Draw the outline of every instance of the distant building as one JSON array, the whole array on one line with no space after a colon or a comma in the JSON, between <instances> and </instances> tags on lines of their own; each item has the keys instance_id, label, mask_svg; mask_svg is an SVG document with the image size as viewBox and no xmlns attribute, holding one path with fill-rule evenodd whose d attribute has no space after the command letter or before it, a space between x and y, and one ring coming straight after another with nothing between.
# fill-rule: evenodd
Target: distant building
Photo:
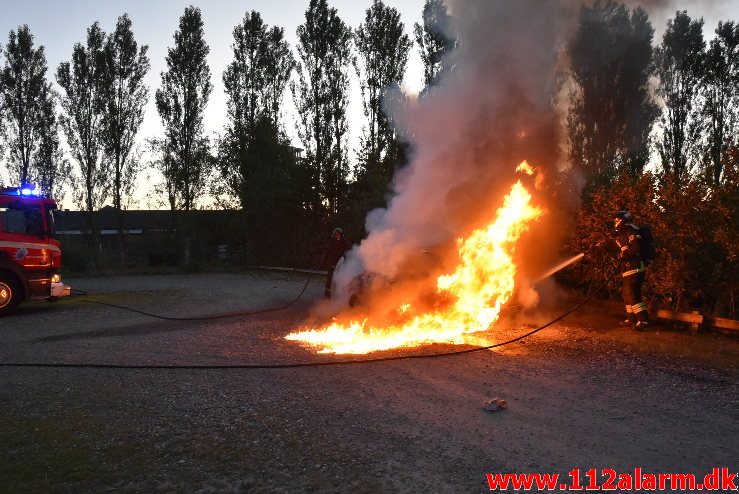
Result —
<instances>
[{"instance_id":1,"label":"distant building","mask_svg":"<svg viewBox=\"0 0 739 494\"><path fill-rule=\"evenodd\" d=\"M177 264L182 260L183 252L184 213L179 211L175 218L170 210L123 210L126 253L129 258L137 258L143 263L152 265L165 264ZM243 224L242 218L238 211L228 210L193 210L190 214L190 234L193 259L209 260L226 258L241 240L238 232ZM62 243L70 245L85 245L85 237L88 232L86 211L59 211L55 219L55 229L56 235ZM100 236L101 250L114 254L118 252L119 240L118 212L112 207L107 206L94 213L94 222L96 233Z\"/></svg>"},{"instance_id":2,"label":"distant building","mask_svg":"<svg viewBox=\"0 0 739 494\"><path fill-rule=\"evenodd\" d=\"M172 213L167 210L123 210L125 228L124 233L130 235L139 235L157 233L167 233L172 226ZM81 235L87 231L87 225L86 212L65 210L59 213L56 218L56 235L61 238ZM99 234L103 236L118 235L118 215L116 209L111 206L107 206L94 213L94 222Z\"/></svg>"},{"instance_id":3,"label":"distant building","mask_svg":"<svg viewBox=\"0 0 739 494\"><path fill-rule=\"evenodd\" d=\"M304 149L296 147L290 146L290 148L293 153L293 157L296 163L301 163L303 159L303 153Z\"/></svg>"}]
</instances>

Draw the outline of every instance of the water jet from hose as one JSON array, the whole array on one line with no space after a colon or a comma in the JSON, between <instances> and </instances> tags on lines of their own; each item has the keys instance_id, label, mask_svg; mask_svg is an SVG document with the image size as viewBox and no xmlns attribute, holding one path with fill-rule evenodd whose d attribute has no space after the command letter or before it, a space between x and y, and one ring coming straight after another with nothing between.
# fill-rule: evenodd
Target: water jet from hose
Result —
<instances>
[{"instance_id":1,"label":"water jet from hose","mask_svg":"<svg viewBox=\"0 0 739 494\"><path fill-rule=\"evenodd\" d=\"M586 255L583 252L569 259L564 261L558 265L549 270L541 276L536 280L537 283L551 276L574 263L582 259Z\"/></svg>"}]
</instances>

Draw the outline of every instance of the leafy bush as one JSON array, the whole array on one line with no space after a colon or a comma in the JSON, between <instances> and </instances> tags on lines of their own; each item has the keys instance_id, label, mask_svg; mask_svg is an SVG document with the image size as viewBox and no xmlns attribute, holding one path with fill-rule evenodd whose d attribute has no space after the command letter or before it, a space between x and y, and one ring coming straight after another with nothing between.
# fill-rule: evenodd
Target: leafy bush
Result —
<instances>
[{"instance_id":1,"label":"leafy bush","mask_svg":"<svg viewBox=\"0 0 739 494\"><path fill-rule=\"evenodd\" d=\"M611 184L594 187L586 192L583 204L577 215L570 249L573 253L584 252L590 254L568 274L571 284L580 279L605 284L611 294L617 293L621 285L615 258L594 248L598 243L612 236L612 213L622 209L631 210L637 224L647 224L651 226L657 247L657 257L649 268L645 285L645 298L653 308L664 308L677 311L699 310L704 313L732 317L737 315L736 303L739 292L739 176L735 165L726 169L723 182L716 186L700 177L690 177L679 182L673 175L656 176L646 173L634 178L626 174L619 175Z\"/></svg>"}]
</instances>

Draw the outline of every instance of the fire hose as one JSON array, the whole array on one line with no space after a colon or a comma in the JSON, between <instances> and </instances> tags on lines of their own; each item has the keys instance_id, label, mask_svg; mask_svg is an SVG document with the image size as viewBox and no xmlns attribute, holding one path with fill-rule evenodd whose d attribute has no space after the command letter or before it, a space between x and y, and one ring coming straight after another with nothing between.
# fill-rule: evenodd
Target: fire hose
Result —
<instances>
[{"instance_id":1,"label":"fire hose","mask_svg":"<svg viewBox=\"0 0 739 494\"><path fill-rule=\"evenodd\" d=\"M158 319L172 321L196 321L215 320L241 316L247 316L279 311L285 310L299 301L304 294L310 282L313 273L309 272L302 289L296 297L287 303L277 307L247 311L234 312L205 316L181 317L166 316L158 314L151 313L126 306L93 300L79 297L88 295L86 291L79 290L72 291L75 299L83 302L105 306L119 309Z\"/></svg>"},{"instance_id":2,"label":"fire hose","mask_svg":"<svg viewBox=\"0 0 739 494\"><path fill-rule=\"evenodd\" d=\"M182 365L148 364L143 365L131 364L104 364L82 363L34 363L30 362L10 363L0 363L0 367L25 368L66 368L150 370L154 369L169 370L190 370L267 369L280 369L333 366L363 364L404 360L426 359L464 355L494 349L515 343L535 334L558 322L584 305L594 297L604 285L600 285L588 293L584 299L557 317L545 324L520 336L495 344L469 349L429 354L392 356L367 359L353 359L317 362L304 362L277 364L244 364L202 365L192 364Z\"/></svg>"}]
</instances>

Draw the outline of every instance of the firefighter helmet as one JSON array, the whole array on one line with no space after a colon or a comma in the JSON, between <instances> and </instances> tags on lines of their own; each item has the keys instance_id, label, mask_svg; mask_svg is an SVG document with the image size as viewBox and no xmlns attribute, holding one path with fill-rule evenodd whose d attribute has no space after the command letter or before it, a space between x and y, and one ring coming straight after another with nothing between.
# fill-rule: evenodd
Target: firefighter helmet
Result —
<instances>
[{"instance_id":1,"label":"firefighter helmet","mask_svg":"<svg viewBox=\"0 0 739 494\"><path fill-rule=\"evenodd\" d=\"M628 223L632 223L633 218L630 212L626 210L622 210L615 213L613 218L614 220L614 228L617 229L623 225Z\"/></svg>"},{"instance_id":2,"label":"firefighter helmet","mask_svg":"<svg viewBox=\"0 0 739 494\"><path fill-rule=\"evenodd\" d=\"M343 229L338 227L334 229L332 233L332 236L343 236Z\"/></svg>"}]
</instances>

